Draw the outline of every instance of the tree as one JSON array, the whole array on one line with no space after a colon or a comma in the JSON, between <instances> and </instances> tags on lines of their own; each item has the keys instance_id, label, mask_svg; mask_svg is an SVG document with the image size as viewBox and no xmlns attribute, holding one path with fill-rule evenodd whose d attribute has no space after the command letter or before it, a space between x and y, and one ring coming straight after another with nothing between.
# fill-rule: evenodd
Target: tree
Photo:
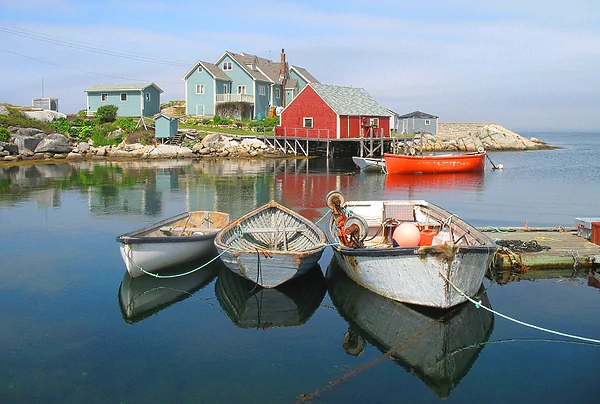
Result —
<instances>
[{"instance_id":1,"label":"tree","mask_svg":"<svg viewBox=\"0 0 600 404\"><path fill-rule=\"evenodd\" d=\"M104 105L106 106L99 107L97 110L95 115L100 121L102 123L112 122L116 120L118 107L117 107L113 105Z\"/></svg>"}]
</instances>

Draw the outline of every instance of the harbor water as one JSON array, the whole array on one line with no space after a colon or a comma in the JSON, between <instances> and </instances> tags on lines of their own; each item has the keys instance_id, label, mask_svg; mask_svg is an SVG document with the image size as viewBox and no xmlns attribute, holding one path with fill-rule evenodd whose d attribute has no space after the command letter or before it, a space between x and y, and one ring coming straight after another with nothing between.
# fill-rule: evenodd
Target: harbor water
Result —
<instances>
[{"instance_id":1,"label":"harbor water","mask_svg":"<svg viewBox=\"0 0 600 404\"><path fill-rule=\"evenodd\" d=\"M467 302L449 314L405 305L377 296L353 283L340 272L328 247L314 271L277 289L263 290L229 272L218 260L187 277L161 280L146 276L130 279L120 255L117 236L191 209L228 211L234 219L273 199L324 227L325 197L330 190L340 190L347 200L400 199L426 199L478 226L575 227L576 218L600 217L600 134L529 134L560 147L552 150L488 153L491 160L505 169L493 170L489 160L484 173L470 174L397 176L358 172L350 159L234 160L221 159L130 162L92 161L0 167L0 346L2 370L1 403L258 403L320 402L324 403L471 402L597 402L600 344L571 337L600 340L600 278L593 270L551 270L486 278L479 297L484 305L523 323L516 322ZM199 262L174 270L183 272L204 264ZM529 324L565 334L557 335L525 325Z\"/></svg>"}]
</instances>

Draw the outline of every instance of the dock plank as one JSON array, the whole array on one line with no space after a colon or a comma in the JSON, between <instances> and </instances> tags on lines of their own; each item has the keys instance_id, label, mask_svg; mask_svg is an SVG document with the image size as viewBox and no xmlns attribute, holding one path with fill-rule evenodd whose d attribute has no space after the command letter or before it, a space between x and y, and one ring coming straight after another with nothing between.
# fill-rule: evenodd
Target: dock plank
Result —
<instances>
[{"instance_id":1,"label":"dock plank","mask_svg":"<svg viewBox=\"0 0 600 404\"><path fill-rule=\"evenodd\" d=\"M551 228L545 229L537 228L533 230L521 228L501 229L481 228L490 238L498 240L519 240L524 242L535 241L541 246L550 247L546 250L538 252L516 252L504 247L499 249L494 258L493 267L497 269L507 269L521 266L526 268L543 269L571 268L578 267L591 267L595 265L600 265L600 246L593 243L582 237L577 236L576 231L571 229Z\"/></svg>"}]
</instances>

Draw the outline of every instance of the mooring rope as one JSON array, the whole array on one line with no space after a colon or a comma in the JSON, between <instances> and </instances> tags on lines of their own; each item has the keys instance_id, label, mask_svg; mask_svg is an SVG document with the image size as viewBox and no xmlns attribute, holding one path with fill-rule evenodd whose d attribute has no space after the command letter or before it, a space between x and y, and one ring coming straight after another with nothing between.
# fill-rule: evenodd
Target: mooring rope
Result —
<instances>
[{"instance_id":1,"label":"mooring rope","mask_svg":"<svg viewBox=\"0 0 600 404\"><path fill-rule=\"evenodd\" d=\"M155 273L149 272L138 266L141 271L146 274L152 276L156 278L163 279L175 278L185 276L195 272L207 266L219 258L226 252L230 249L228 248L223 251L204 264L196 268L184 273L169 275L160 275ZM132 264L137 265L131 261L129 255L128 258Z\"/></svg>"},{"instance_id":2,"label":"mooring rope","mask_svg":"<svg viewBox=\"0 0 600 404\"><path fill-rule=\"evenodd\" d=\"M476 308L482 308L492 313L508 320L524 326L561 336L594 343L596 344L600 344L600 340L596 339L588 338L570 334L564 333L541 327L521 321L511 317L498 312L482 304L481 300L477 301L468 296L453 283L446 275L439 271L440 276L442 276L455 290L455 291L475 305Z\"/></svg>"}]
</instances>

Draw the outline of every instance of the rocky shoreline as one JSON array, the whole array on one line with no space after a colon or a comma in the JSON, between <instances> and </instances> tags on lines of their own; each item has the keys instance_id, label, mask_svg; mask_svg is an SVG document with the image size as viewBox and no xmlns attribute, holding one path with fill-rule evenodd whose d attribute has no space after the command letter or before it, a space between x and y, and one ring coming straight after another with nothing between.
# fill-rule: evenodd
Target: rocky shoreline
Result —
<instances>
[{"instance_id":1,"label":"rocky shoreline","mask_svg":"<svg viewBox=\"0 0 600 404\"><path fill-rule=\"evenodd\" d=\"M89 159L179 159L213 157L230 158L283 158L294 157L254 137L231 136L215 133L209 133L191 146L162 144L153 145L131 144L122 143L116 146L103 146L95 147L90 143L68 138L64 135L57 133L47 134L38 129L10 127L10 142L0 142L0 164L4 165L30 161L82 160ZM534 138L528 139L493 123L440 123L437 137L430 134L416 135L412 141L407 141L407 152L414 153L419 150L436 152L447 151L474 151L481 147L489 151L532 150L553 148L544 142Z\"/></svg>"}]
</instances>

